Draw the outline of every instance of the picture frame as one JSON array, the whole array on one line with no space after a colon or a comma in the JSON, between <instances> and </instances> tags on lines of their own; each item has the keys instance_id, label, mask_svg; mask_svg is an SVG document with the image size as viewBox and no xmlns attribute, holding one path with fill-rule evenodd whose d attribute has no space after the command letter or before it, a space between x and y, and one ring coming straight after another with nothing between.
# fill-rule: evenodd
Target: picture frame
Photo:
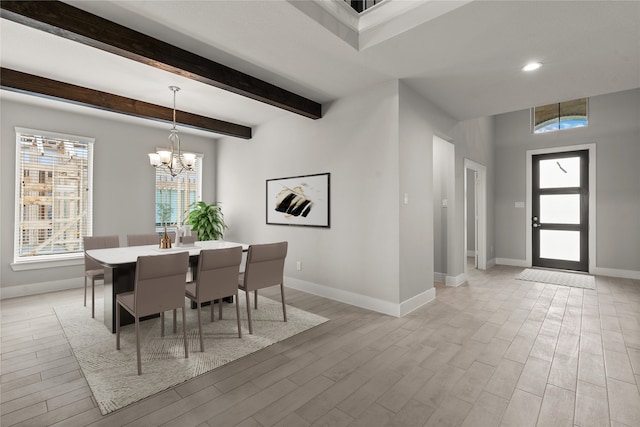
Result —
<instances>
[{"instance_id":1,"label":"picture frame","mask_svg":"<svg viewBox=\"0 0 640 427\"><path fill-rule=\"evenodd\" d=\"M315 174L271 179L266 179L266 224L273 225L304 226L313 227L330 228L330 173Z\"/></svg>"}]
</instances>

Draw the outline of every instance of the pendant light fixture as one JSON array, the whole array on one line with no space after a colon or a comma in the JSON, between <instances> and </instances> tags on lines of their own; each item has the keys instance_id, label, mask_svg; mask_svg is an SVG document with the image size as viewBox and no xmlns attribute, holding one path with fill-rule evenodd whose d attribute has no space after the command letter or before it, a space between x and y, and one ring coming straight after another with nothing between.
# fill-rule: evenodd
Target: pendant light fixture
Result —
<instances>
[{"instance_id":1,"label":"pendant light fixture","mask_svg":"<svg viewBox=\"0 0 640 427\"><path fill-rule=\"evenodd\" d=\"M186 171L192 171L195 163L196 155L192 153L182 153L180 139L176 126L176 93L181 89L176 86L168 86L173 93L173 125L168 138L169 142L167 149L157 150L157 152L148 154L150 163L153 167L163 169L173 177L175 177Z\"/></svg>"}]
</instances>

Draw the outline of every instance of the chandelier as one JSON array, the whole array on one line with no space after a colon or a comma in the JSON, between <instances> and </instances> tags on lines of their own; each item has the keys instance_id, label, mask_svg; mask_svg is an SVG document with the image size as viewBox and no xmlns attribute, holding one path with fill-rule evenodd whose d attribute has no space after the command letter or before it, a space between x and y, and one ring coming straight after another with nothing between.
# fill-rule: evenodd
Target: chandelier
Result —
<instances>
[{"instance_id":1,"label":"chandelier","mask_svg":"<svg viewBox=\"0 0 640 427\"><path fill-rule=\"evenodd\" d=\"M176 86L168 86L173 93L173 125L168 138L169 144L168 149L157 150L157 152L148 154L150 163L153 167L163 169L173 177L175 177L186 171L193 171L193 167L195 163L196 155L192 153L182 153L181 150L180 140L176 126L176 93L181 89Z\"/></svg>"}]
</instances>

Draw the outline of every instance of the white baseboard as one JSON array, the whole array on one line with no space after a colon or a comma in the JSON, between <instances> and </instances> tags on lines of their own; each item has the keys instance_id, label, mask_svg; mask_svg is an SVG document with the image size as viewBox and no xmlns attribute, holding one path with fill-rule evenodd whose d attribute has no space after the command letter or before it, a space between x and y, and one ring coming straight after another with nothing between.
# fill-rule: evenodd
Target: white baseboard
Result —
<instances>
[{"instance_id":1,"label":"white baseboard","mask_svg":"<svg viewBox=\"0 0 640 427\"><path fill-rule=\"evenodd\" d=\"M435 300L436 295L435 286L422 293L400 303L399 307L400 311L399 317L403 317L407 314L432 301Z\"/></svg>"},{"instance_id":2,"label":"white baseboard","mask_svg":"<svg viewBox=\"0 0 640 427\"><path fill-rule=\"evenodd\" d=\"M82 277L68 279L36 283L32 284L20 285L0 288L0 299L12 298L46 293L84 287L84 278Z\"/></svg>"},{"instance_id":3,"label":"white baseboard","mask_svg":"<svg viewBox=\"0 0 640 427\"><path fill-rule=\"evenodd\" d=\"M401 317L406 314L422 305L427 303L435 298L435 288L432 288L410 299L399 304L351 292L325 286L295 278L285 277L285 286L298 290L355 306L385 314L396 317Z\"/></svg>"},{"instance_id":4,"label":"white baseboard","mask_svg":"<svg viewBox=\"0 0 640 427\"><path fill-rule=\"evenodd\" d=\"M434 281L440 283L445 283L446 281L446 274L444 273L434 272Z\"/></svg>"},{"instance_id":5,"label":"white baseboard","mask_svg":"<svg viewBox=\"0 0 640 427\"><path fill-rule=\"evenodd\" d=\"M530 267L526 260L518 259L499 258L495 258L495 264L502 265L521 267Z\"/></svg>"},{"instance_id":6,"label":"white baseboard","mask_svg":"<svg viewBox=\"0 0 640 427\"><path fill-rule=\"evenodd\" d=\"M595 267L591 272L591 274L620 278L640 280L640 271L629 270L615 269L605 268L599 267Z\"/></svg>"},{"instance_id":7,"label":"white baseboard","mask_svg":"<svg viewBox=\"0 0 640 427\"><path fill-rule=\"evenodd\" d=\"M496 258L491 258L493 259L488 260L486 264L486 268L488 269L494 267L496 264Z\"/></svg>"},{"instance_id":8,"label":"white baseboard","mask_svg":"<svg viewBox=\"0 0 640 427\"><path fill-rule=\"evenodd\" d=\"M456 276L446 276L446 280L445 282L446 286L456 287L461 285L466 282L466 273L462 273Z\"/></svg>"}]
</instances>

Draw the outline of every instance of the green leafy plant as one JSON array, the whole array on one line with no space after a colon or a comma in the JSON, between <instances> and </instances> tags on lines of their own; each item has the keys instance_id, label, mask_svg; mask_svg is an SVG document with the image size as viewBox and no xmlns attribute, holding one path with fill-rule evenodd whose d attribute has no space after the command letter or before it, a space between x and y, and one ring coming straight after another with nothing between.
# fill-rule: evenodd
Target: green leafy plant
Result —
<instances>
[{"instance_id":1,"label":"green leafy plant","mask_svg":"<svg viewBox=\"0 0 640 427\"><path fill-rule=\"evenodd\" d=\"M192 231L196 232L199 240L217 240L222 239L224 230L228 228L224 221L224 219L220 204L216 202L209 204L201 201L193 204L193 209L189 212L185 223L191 226Z\"/></svg>"},{"instance_id":2,"label":"green leafy plant","mask_svg":"<svg viewBox=\"0 0 640 427\"><path fill-rule=\"evenodd\" d=\"M172 209L169 203L158 203L157 206L157 215L160 221L161 226L169 223L171 219Z\"/></svg>"}]
</instances>

